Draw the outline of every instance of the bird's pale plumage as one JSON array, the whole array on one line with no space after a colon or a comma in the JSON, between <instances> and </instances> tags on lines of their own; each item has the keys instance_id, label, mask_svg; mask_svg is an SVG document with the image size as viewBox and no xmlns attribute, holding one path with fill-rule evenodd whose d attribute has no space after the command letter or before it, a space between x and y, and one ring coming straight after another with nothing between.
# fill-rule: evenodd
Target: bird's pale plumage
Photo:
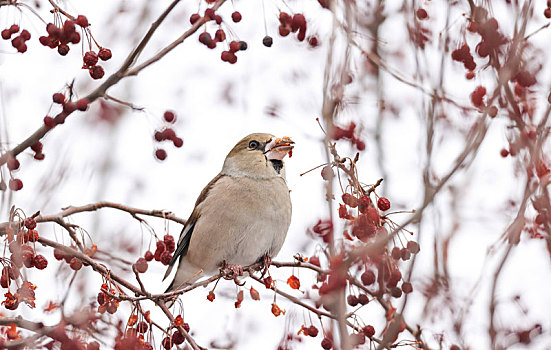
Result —
<instances>
[{"instance_id":1,"label":"bird's pale plumage","mask_svg":"<svg viewBox=\"0 0 551 350\"><path fill-rule=\"evenodd\" d=\"M174 278L167 291L175 290L193 282L201 276L215 274L223 262L243 266L247 266L260 260L265 256L274 257L282 247L291 220L291 202L285 178L285 166L282 160L292 148L291 142L288 138L277 139L271 134L255 133L247 136L238 142L226 157L222 170L202 191L197 200L193 211L184 227L172 260L166 273L165 278L169 275L177 261L179 265Z\"/></svg>"}]
</instances>

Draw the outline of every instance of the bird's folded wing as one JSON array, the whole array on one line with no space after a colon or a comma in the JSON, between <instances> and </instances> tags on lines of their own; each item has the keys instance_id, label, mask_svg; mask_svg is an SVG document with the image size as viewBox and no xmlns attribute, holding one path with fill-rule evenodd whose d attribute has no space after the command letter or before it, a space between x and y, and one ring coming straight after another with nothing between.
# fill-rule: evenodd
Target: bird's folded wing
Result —
<instances>
[{"instance_id":1,"label":"bird's folded wing","mask_svg":"<svg viewBox=\"0 0 551 350\"><path fill-rule=\"evenodd\" d=\"M212 186L223 176L219 174L210 181L207 185L201 192L195 204L195 208L186 223L180 235L177 247L174 253L171 261L168 266L167 270L163 278L163 281L170 274L176 262L186 255L188 250L191 239L192 234L196 223L200 216L200 213L198 209L199 204L203 202Z\"/></svg>"}]
</instances>

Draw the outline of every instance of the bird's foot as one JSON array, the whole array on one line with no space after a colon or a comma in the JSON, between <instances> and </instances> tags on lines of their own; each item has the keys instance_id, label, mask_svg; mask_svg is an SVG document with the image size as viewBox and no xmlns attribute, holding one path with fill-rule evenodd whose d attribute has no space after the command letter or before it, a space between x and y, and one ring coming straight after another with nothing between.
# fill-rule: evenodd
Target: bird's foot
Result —
<instances>
[{"instance_id":1,"label":"bird's foot","mask_svg":"<svg viewBox=\"0 0 551 350\"><path fill-rule=\"evenodd\" d=\"M224 279L230 280L234 280L237 284L239 284L237 278L243 276L243 267L233 264L229 264L225 261L224 261L220 270Z\"/></svg>"},{"instance_id":2,"label":"bird's foot","mask_svg":"<svg viewBox=\"0 0 551 350\"><path fill-rule=\"evenodd\" d=\"M266 274L268 272L268 268L269 268L272 262L272 261L271 257L267 254L265 254L262 258L262 262L263 264L261 278L263 278Z\"/></svg>"}]
</instances>

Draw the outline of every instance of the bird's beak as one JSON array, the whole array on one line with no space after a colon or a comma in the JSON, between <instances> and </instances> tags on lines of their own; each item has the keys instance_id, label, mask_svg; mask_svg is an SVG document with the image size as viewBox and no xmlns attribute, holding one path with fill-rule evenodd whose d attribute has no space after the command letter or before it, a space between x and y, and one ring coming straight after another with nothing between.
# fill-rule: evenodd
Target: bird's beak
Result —
<instances>
[{"instance_id":1,"label":"bird's beak","mask_svg":"<svg viewBox=\"0 0 551 350\"><path fill-rule=\"evenodd\" d=\"M281 138L277 138L273 139L265 146L265 150L264 154L268 160L282 160L288 153L291 157L294 142L288 137Z\"/></svg>"}]
</instances>

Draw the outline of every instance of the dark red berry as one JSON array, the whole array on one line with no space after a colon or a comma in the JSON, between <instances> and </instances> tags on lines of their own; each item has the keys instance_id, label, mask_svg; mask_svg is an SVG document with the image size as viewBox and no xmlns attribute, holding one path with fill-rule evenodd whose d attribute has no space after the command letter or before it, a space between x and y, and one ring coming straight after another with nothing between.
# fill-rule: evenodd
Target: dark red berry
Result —
<instances>
[{"instance_id":1,"label":"dark red berry","mask_svg":"<svg viewBox=\"0 0 551 350\"><path fill-rule=\"evenodd\" d=\"M39 141L38 141L31 145L31 149L35 152L42 152L43 148L43 144Z\"/></svg>"},{"instance_id":2,"label":"dark red berry","mask_svg":"<svg viewBox=\"0 0 551 350\"><path fill-rule=\"evenodd\" d=\"M407 282L403 282L401 288L404 293L407 294L411 293L413 290L411 283Z\"/></svg>"},{"instance_id":3,"label":"dark red berry","mask_svg":"<svg viewBox=\"0 0 551 350\"><path fill-rule=\"evenodd\" d=\"M86 111L88 108L89 102L88 100L83 98L84 99L80 99L75 103L76 109L78 109L80 111Z\"/></svg>"},{"instance_id":4,"label":"dark red berry","mask_svg":"<svg viewBox=\"0 0 551 350\"><path fill-rule=\"evenodd\" d=\"M176 330L172 336L172 340L174 344L178 345L182 344L185 340L185 338L181 332Z\"/></svg>"},{"instance_id":5,"label":"dark red berry","mask_svg":"<svg viewBox=\"0 0 551 350\"><path fill-rule=\"evenodd\" d=\"M157 149L155 152L155 157L159 160L163 161L167 158L167 154L165 150L163 149Z\"/></svg>"},{"instance_id":6,"label":"dark red berry","mask_svg":"<svg viewBox=\"0 0 551 350\"><path fill-rule=\"evenodd\" d=\"M371 270L366 270L361 276L361 280L364 285L368 286L374 283L376 278L376 277L373 271Z\"/></svg>"},{"instance_id":7,"label":"dark red berry","mask_svg":"<svg viewBox=\"0 0 551 350\"><path fill-rule=\"evenodd\" d=\"M154 256L152 252L148 250L144 255L145 260L148 261L152 261L154 257Z\"/></svg>"},{"instance_id":8,"label":"dark red berry","mask_svg":"<svg viewBox=\"0 0 551 350\"><path fill-rule=\"evenodd\" d=\"M174 113L175 112L169 111L165 111L163 115L163 117L166 122L173 123L176 121L176 117Z\"/></svg>"},{"instance_id":9,"label":"dark red berry","mask_svg":"<svg viewBox=\"0 0 551 350\"><path fill-rule=\"evenodd\" d=\"M378 200L377 204L378 208L382 211L386 211L386 210L390 209L390 202L387 198L383 197L380 197Z\"/></svg>"},{"instance_id":10,"label":"dark red berry","mask_svg":"<svg viewBox=\"0 0 551 350\"><path fill-rule=\"evenodd\" d=\"M164 349L169 350L173 345L172 341L170 337L165 337L162 341L162 343L161 343Z\"/></svg>"},{"instance_id":11,"label":"dark red berry","mask_svg":"<svg viewBox=\"0 0 551 350\"><path fill-rule=\"evenodd\" d=\"M201 16L197 13L195 13L190 16L190 22L192 25L196 23L197 21L201 19Z\"/></svg>"},{"instance_id":12,"label":"dark red berry","mask_svg":"<svg viewBox=\"0 0 551 350\"><path fill-rule=\"evenodd\" d=\"M548 8L544 10L544 16L549 19L550 17L551 19L551 8Z\"/></svg>"},{"instance_id":13,"label":"dark red berry","mask_svg":"<svg viewBox=\"0 0 551 350\"><path fill-rule=\"evenodd\" d=\"M407 249L413 254L415 254L419 252L420 251L419 244L417 242L413 241L409 241L407 244Z\"/></svg>"},{"instance_id":14,"label":"dark red berry","mask_svg":"<svg viewBox=\"0 0 551 350\"><path fill-rule=\"evenodd\" d=\"M205 17L206 17L210 20L214 20L215 16L215 12L214 9L210 8L207 8L205 11Z\"/></svg>"},{"instance_id":15,"label":"dark red berry","mask_svg":"<svg viewBox=\"0 0 551 350\"><path fill-rule=\"evenodd\" d=\"M354 307L355 306L359 303L358 298L354 295L348 295L347 298L347 302L350 306Z\"/></svg>"},{"instance_id":16,"label":"dark red berry","mask_svg":"<svg viewBox=\"0 0 551 350\"><path fill-rule=\"evenodd\" d=\"M102 61L106 61L112 58L112 53L110 49L106 48L101 48L99 51L98 56Z\"/></svg>"},{"instance_id":17,"label":"dark red berry","mask_svg":"<svg viewBox=\"0 0 551 350\"><path fill-rule=\"evenodd\" d=\"M317 328L313 325L309 326L306 331L308 335L312 337L316 337L317 336L319 332Z\"/></svg>"},{"instance_id":18,"label":"dark red berry","mask_svg":"<svg viewBox=\"0 0 551 350\"><path fill-rule=\"evenodd\" d=\"M54 93L52 97L54 103L61 104L63 104L65 101L65 95L61 93Z\"/></svg>"},{"instance_id":19,"label":"dark red berry","mask_svg":"<svg viewBox=\"0 0 551 350\"><path fill-rule=\"evenodd\" d=\"M63 112L67 115L71 114L72 113L76 110L76 106L75 103L71 102L66 102L63 106Z\"/></svg>"},{"instance_id":20,"label":"dark red berry","mask_svg":"<svg viewBox=\"0 0 551 350\"><path fill-rule=\"evenodd\" d=\"M9 30L10 29L5 29L1 31L1 36L4 40L8 40L10 39L12 34Z\"/></svg>"},{"instance_id":21,"label":"dark red berry","mask_svg":"<svg viewBox=\"0 0 551 350\"><path fill-rule=\"evenodd\" d=\"M20 36L23 40L27 41L30 40L31 36L30 32L27 30L25 29L21 31Z\"/></svg>"},{"instance_id":22,"label":"dark red berry","mask_svg":"<svg viewBox=\"0 0 551 350\"><path fill-rule=\"evenodd\" d=\"M391 255L394 260L399 260L401 257L401 249L398 247L394 247L391 251Z\"/></svg>"},{"instance_id":23,"label":"dark red berry","mask_svg":"<svg viewBox=\"0 0 551 350\"><path fill-rule=\"evenodd\" d=\"M416 11L416 15L419 20L423 20L427 18L428 16L427 10L420 8Z\"/></svg>"},{"instance_id":24,"label":"dark red berry","mask_svg":"<svg viewBox=\"0 0 551 350\"><path fill-rule=\"evenodd\" d=\"M58 47L58 53L62 56L63 56L67 55L70 50L69 46L65 44L60 44Z\"/></svg>"},{"instance_id":25,"label":"dark red berry","mask_svg":"<svg viewBox=\"0 0 551 350\"><path fill-rule=\"evenodd\" d=\"M44 256L42 255L35 255L33 259L33 264L37 269L42 270L46 268L48 264L48 262Z\"/></svg>"},{"instance_id":26,"label":"dark red berry","mask_svg":"<svg viewBox=\"0 0 551 350\"><path fill-rule=\"evenodd\" d=\"M86 52L83 57L83 61L85 66L91 67L96 65L98 61L98 54L93 51L88 51L90 52Z\"/></svg>"},{"instance_id":27,"label":"dark red berry","mask_svg":"<svg viewBox=\"0 0 551 350\"><path fill-rule=\"evenodd\" d=\"M65 253L62 251L56 248L54 250L54 255L55 259L60 261L64 259L65 257Z\"/></svg>"},{"instance_id":28,"label":"dark red berry","mask_svg":"<svg viewBox=\"0 0 551 350\"><path fill-rule=\"evenodd\" d=\"M509 155L509 151L506 149L501 149L500 154L501 156L505 158L506 157Z\"/></svg>"},{"instance_id":29,"label":"dark red berry","mask_svg":"<svg viewBox=\"0 0 551 350\"><path fill-rule=\"evenodd\" d=\"M179 148L183 146L183 139L182 139L178 137L174 138L172 139L174 140L172 140L175 147Z\"/></svg>"},{"instance_id":30,"label":"dark red berry","mask_svg":"<svg viewBox=\"0 0 551 350\"><path fill-rule=\"evenodd\" d=\"M134 267L135 267L137 272L141 273L145 273L147 271L148 267L148 265L146 259L142 258L140 258L134 263Z\"/></svg>"},{"instance_id":31,"label":"dark red berry","mask_svg":"<svg viewBox=\"0 0 551 350\"><path fill-rule=\"evenodd\" d=\"M72 269L76 271L80 270L81 269L83 264L81 260L75 257L72 257L69 264L71 268Z\"/></svg>"},{"instance_id":32,"label":"dark red berry","mask_svg":"<svg viewBox=\"0 0 551 350\"><path fill-rule=\"evenodd\" d=\"M199 35L199 41L205 45L209 46L208 45L212 42L212 39L210 33L206 32L204 32Z\"/></svg>"},{"instance_id":33,"label":"dark red berry","mask_svg":"<svg viewBox=\"0 0 551 350\"><path fill-rule=\"evenodd\" d=\"M322 340L321 344L322 348L326 350L329 350L333 348L333 343L332 339L326 337Z\"/></svg>"},{"instance_id":34,"label":"dark red berry","mask_svg":"<svg viewBox=\"0 0 551 350\"><path fill-rule=\"evenodd\" d=\"M17 159L13 157L9 157L7 162L7 166L10 171L12 171L16 170L20 167L20 163Z\"/></svg>"},{"instance_id":35,"label":"dark red berry","mask_svg":"<svg viewBox=\"0 0 551 350\"><path fill-rule=\"evenodd\" d=\"M217 30L216 30L214 39L219 42L223 42L226 38L226 35L224 31L225 30L219 29Z\"/></svg>"},{"instance_id":36,"label":"dark red berry","mask_svg":"<svg viewBox=\"0 0 551 350\"><path fill-rule=\"evenodd\" d=\"M172 253L171 253L167 250L163 252L160 257L160 260L163 265L167 265L171 262L172 258Z\"/></svg>"},{"instance_id":37,"label":"dark red berry","mask_svg":"<svg viewBox=\"0 0 551 350\"><path fill-rule=\"evenodd\" d=\"M243 51L247 50L248 45L247 44L245 41L241 41L239 42L240 46L240 50Z\"/></svg>"},{"instance_id":38,"label":"dark red berry","mask_svg":"<svg viewBox=\"0 0 551 350\"><path fill-rule=\"evenodd\" d=\"M36 221L32 218L26 218L24 221L24 225L28 230L32 230L37 227Z\"/></svg>"},{"instance_id":39,"label":"dark red berry","mask_svg":"<svg viewBox=\"0 0 551 350\"><path fill-rule=\"evenodd\" d=\"M223 21L222 17L219 15L215 15L214 19L217 24L220 25Z\"/></svg>"},{"instance_id":40,"label":"dark red berry","mask_svg":"<svg viewBox=\"0 0 551 350\"><path fill-rule=\"evenodd\" d=\"M51 128L55 127L56 123L52 117L48 116L47 116L43 118L44 126L48 129L53 129Z\"/></svg>"},{"instance_id":41,"label":"dark red berry","mask_svg":"<svg viewBox=\"0 0 551 350\"><path fill-rule=\"evenodd\" d=\"M144 322L146 321L140 321L136 326L136 328L137 332L142 333L146 333L149 327L148 323Z\"/></svg>"},{"instance_id":42,"label":"dark red berry","mask_svg":"<svg viewBox=\"0 0 551 350\"><path fill-rule=\"evenodd\" d=\"M411 258L411 254L409 250L407 248L403 248L401 251L401 257L403 261L409 260Z\"/></svg>"},{"instance_id":43,"label":"dark red berry","mask_svg":"<svg viewBox=\"0 0 551 350\"><path fill-rule=\"evenodd\" d=\"M366 305L369 301L368 297L367 296L367 295L362 293L358 295L358 300L359 304L364 305Z\"/></svg>"},{"instance_id":44,"label":"dark red berry","mask_svg":"<svg viewBox=\"0 0 551 350\"><path fill-rule=\"evenodd\" d=\"M240 13L241 12L236 11L234 12L233 12L231 16L233 21L233 22L237 23L241 21L242 17Z\"/></svg>"},{"instance_id":45,"label":"dark red berry","mask_svg":"<svg viewBox=\"0 0 551 350\"><path fill-rule=\"evenodd\" d=\"M94 66L89 69L90 75L93 79L101 79L104 75L105 74L104 70L101 66L97 65L95 66Z\"/></svg>"},{"instance_id":46,"label":"dark red berry","mask_svg":"<svg viewBox=\"0 0 551 350\"><path fill-rule=\"evenodd\" d=\"M267 47L271 47L273 45L273 41L272 37L268 36L265 36L263 39L263 45Z\"/></svg>"},{"instance_id":47,"label":"dark red berry","mask_svg":"<svg viewBox=\"0 0 551 350\"><path fill-rule=\"evenodd\" d=\"M11 34L15 34L15 33L19 32L20 28L18 25L14 24L10 26L9 30Z\"/></svg>"},{"instance_id":48,"label":"dark red berry","mask_svg":"<svg viewBox=\"0 0 551 350\"><path fill-rule=\"evenodd\" d=\"M375 330L373 326L369 325L366 325L362 330L364 334L366 337L371 338L374 336L375 332Z\"/></svg>"},{"instance_id":49,"label":"dark red berry","mask_svg":"<svg viewBox=\"0 0 551 350\"><path fill-rule=\"evenodd\" d=\"M9 182L9 186L10 190L14 191L18 191L22 189L23 188L23 184L21 180L19 179L10 179Z\"/></svg>"},{"instance_id":50,"label":"dark red berry","mask_svg":"<svg viewBox=\"0 0 551 350\"><path fill-rule=\"evenodd\" d=\"M90 26L89 25L89 23L87 19L88 18L83 15L80 15L76 18L75 23L83 28Z\"/></svg>"}]
</instances>

